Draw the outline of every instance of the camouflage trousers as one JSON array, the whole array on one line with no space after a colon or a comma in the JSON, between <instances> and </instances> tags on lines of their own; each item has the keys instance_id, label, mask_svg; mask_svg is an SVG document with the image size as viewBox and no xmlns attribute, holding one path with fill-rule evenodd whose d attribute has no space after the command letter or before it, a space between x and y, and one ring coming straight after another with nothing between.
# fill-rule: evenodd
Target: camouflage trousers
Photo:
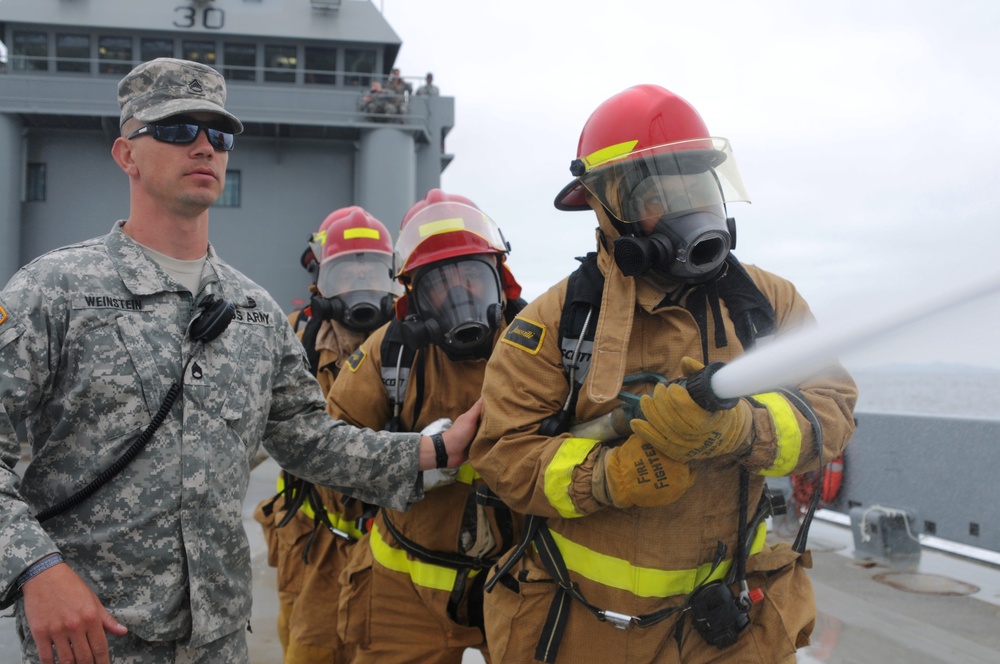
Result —
<instances>
[{"instance_id":1,"label":"camouflage trousers","mask_svg":"<svg viewBox=\"0 0 1000 664\"><path fill-rule=\"evenodd\" d=\"M129 634L123 636L107 635L110 652L110 660L115 664L246 664L249 660L246 631L239 629L203 646L195 648L188 648L179 641L153 642L145 641ZM41 660L34 640L27 629L23 614L23 602L18 602L17 621L17 632L21 644L22 660L23 664L39 664Z\"/></svg>"}]
</instances>

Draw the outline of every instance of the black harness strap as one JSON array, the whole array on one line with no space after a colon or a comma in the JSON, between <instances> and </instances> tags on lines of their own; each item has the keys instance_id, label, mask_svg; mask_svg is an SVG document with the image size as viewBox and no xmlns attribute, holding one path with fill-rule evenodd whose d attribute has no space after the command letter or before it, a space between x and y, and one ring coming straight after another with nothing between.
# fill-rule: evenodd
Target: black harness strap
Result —
<instances>
[{"instance_id":1,"label":"black harness strap","mask_svg":"<svg viewBox=\"0 0 1000 664\"><path fill-rule=\"evenodd\" d=\"M405 537L392 522L386 510L381 509L384 522L388 531L400 546L405 551L423 562L458 570L477 569L487 569L496 563L499 557L481 558L476 558L453 552L433 550L422 546Z\"/></svg>"}]
</instances>

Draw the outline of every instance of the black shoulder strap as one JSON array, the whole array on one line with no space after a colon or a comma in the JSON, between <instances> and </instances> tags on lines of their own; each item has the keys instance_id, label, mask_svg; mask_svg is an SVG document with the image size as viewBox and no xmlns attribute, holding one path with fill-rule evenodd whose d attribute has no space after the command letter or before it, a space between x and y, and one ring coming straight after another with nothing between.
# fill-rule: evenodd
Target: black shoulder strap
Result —
<instances>
[{"instance_id":1,"label":"black shoulder strap","mask_svg":"<svg viewBox=\"0 0 1000 664\"><path fill-rule=\"evenodd\" d=\"M727 257L728 268L718 282L718 292L728 308L739 339L746 350L752 347L756 338L774 333L776 326L774 308L733 254ZM592 308L591 321L596 321L599 316L604 285L604 277L597 265L597 253L591 253L580 259L581 266L570 276L560 321L559 334L561 347L564 339L578 339L588 313ZM589 325L584 337L585 341L593 341L595 325Z\"/></svg>"},{"instance_id":2,"label":"black shoulder strap","mask_svg":"<svg viewBox=\"0 0 1000 664\"><path fill-rule=\"evenodd\" d=\"M523 298L519 297L508 301L504 309L504 318L506 323L510 324L519 313L527 306L527 301Z\"/></svg>"},{"instance_id":3,"label":"black shoulder strap","mask_svg":"<svg viewBox=\"0 0 1000 664\"><path fill-rule=\"evenodd\" d=\"M316 346L316 341L318 333L323 321L319 316L315 316L306 318L304 332L301 340L306 352L309 363L310 370L314 376L318 375L320 351ZM296 322L296 330L302 325L304 312L301 312Z\"/></svg>"},{"instance_id":4,"label":"black shoulder strap","mask_svg":"<svg viewBox=\"0 0 1000 664\"><path fill-rule=\"evenodd\" d=\"M385 428L390 431L404 431L399 414L411 374L411 369L418 355L417 351L404 343L401 322L395 319L390 324L380 346L380 351L383 383L386 389L387 397L394 414ZM415 423L422 407L423 393L424 353L419 353L420 359L416 367L417 393L413 419Z\"/></svg>"},{"instance_id":5,"label":"black shoulder strap","mask_svg":"<svg viewBox=\"0 0 1000 664\"><path fill-rule=\"evenodd\" d=\"M401 367L412 367L415 355L415 350L405 345L402 334L402 325L398 319L393 319L390 323L380 346L380 356L384 367L394 367L398 365L402 353Z\"/></svg>"},{"instance_id":6,"label":"black shoulder strap","mask_svg":"<svg viewBox=\"0 0 1000 664\"><path fill-rule=\"evenodd\" d=\"M761 291L734 255L730 253L727 258L728 268L718 282L719 295L728 307L738 338L745 349L751 348L757 338L773 334L776 330L775 312L771 303Z\"/></svg>"},{"instance_id":7,"label":"black shoulder strap","mask_svg":"<svg viewBox=\"0 0 1000 664\"><path fill-rule=\"evenodd\" d=\"M577 259L582 263L569 277L566 296L564 301L559 330L560 346L563 339L579 339L580 333L589 314L592 322L596 323L599 317L605 279L597 264L597 254L593 252ZM596 325L588 325L584 339L593 342Z\"/></svg>"}]
</instances>

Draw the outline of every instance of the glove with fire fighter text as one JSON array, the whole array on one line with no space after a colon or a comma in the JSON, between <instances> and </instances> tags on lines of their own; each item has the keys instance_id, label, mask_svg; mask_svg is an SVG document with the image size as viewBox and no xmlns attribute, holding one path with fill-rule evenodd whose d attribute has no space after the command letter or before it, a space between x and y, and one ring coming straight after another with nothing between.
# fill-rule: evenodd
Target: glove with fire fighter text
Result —
<instances>
[{"instance_id":1,"label":"glove with fire fighter text","mask_svg":"<svg viewBox=\"0 0 1000 664\"><path fill-rule=\"evenodd\" d=\"M706 411L693 400L685 387L678 383L662 384L657 384L652 395L644 395L640 400L640 407L645 419L632 419L630 424L633 431L668 457L684 463L737 452L750 442L750 435L753 423L751 405L745 400L740 400L735 407L715 412ZM700 362L686 356L682 360L681 367L685 378L704 368Z\"/></svg>"},{"instance_id":2,"label":"glove with fire fighter text","mask_svg":"<svg viewBox=\"0 0 1000 664\"><path fill-rule=\"evenodd\" d=\"M694 482L694 472L685 464L676 462L666 457L634 433L621 446L603 451L595 470L593 482L593 493L598 502L621 508L636 506L652 507L668 505L677 501Z\"/></svg>"}]
</instances>

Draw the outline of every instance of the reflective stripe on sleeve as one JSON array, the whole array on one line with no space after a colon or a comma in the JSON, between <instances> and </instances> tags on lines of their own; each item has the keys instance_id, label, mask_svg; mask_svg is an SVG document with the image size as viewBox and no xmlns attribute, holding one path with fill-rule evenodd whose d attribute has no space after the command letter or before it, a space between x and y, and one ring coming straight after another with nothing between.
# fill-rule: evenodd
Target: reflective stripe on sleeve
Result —
<instances>
[{"instance_id":1,"label":"reflective stripe on sleeve","mask_svg":"<svg viewBox=\"0 0 1000 664\"><path fill-rule=\"evenodd\" d=\"M784 397L777 393L754 394L752 398L765 406L771 417L775 428L777 453L774 461L771 467L758 471L760 475L780 477L789 475L797 465L801 453L802 433L792 407Z\"/></svg>"},{"instance_id":2,"label":"reflective stripe on sleeve","mask_svg":"<svg viewBox=\"0 0 1000 664\"><path fill-rule=\"evenodd\" d=\"M457 571L451 568L435 565L410 558L404 550L391 547L382 537L378 527L373 524L369 534L369 540L372 553L375 560L384 567L396 572L407 574L415 585L450 592L454 589L457 575ZM468 577L472 578L479 574L479 570L468 570Z\"/></svg>"},{"instance_id":3,"label":"reflective stripe on sleeve","mask_svg":"<svg viewBox=\"0 0 1000 664\"><path fill-rule=\"evenodd\" d=\"M563 518L575 518L584 515L576 509L569 494L574 468L583 462L599 441L587 438L569 438L563 441L555 455L546 468L544 475L544 492L549 502Z\"/></svg>"},{"instance_id":4,"label":"reflective stripe on sleeve","mask_svg":"<svg viewBox=\"0 0 1000 664\"><path fill-rule=\"evenodd\" d=\"M692 569L678 570L664 570L632 565L629 561L600 553L572 541L554 531L550 530L567 568L594 582L613 588L629 592L639 597L655 597L662 598L689 594L702 583L724 579L732 564L732 559L724 560L713 572L711 563L706 563ZM750 556L763 550L766 537L766 524L759 525L750 549Z\"/></svg>"}]
</instances>

